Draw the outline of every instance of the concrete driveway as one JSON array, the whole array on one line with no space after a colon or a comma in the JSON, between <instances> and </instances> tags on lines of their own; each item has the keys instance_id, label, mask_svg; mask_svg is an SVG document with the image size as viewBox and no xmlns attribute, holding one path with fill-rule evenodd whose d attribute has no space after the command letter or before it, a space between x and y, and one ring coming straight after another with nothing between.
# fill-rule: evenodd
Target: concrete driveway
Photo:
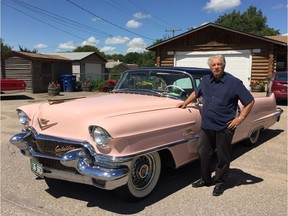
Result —
<instances>
[{"instance_id":1,"label":"concrete driveway","mask_svg":"<svg viewBox=\"0 0 288 216\"><path fill-rule=\"evenodd\" d=\"M280 121L262 134L259 143L252 147L244 146L240 143L233 146L233 160L226 190L221 197L212 197L213 186L196 189L191 187L191 183L199 177L199 161L194 162L177 170L167 169L163 170L159 183L151 196L139 202L133 203L125 202L115 195L113 191L106 191L89 186L66 182L59 182L59 189L48 188L44 180L36 178L30 170L29 159L21 155L17 148L9 144L10 137L19 132L22 128L17 119L15 110L18 106L47 100L49 98L47 94L32 94L28 92L15 95L1 96L1 216L16 215L53 215L57 216L66 215L102 215L149 215L153 216L196 215L243 215L268 216L287 215L287 104L279 105L284 111ZM77 92L73 93L63 93L59 98L83 96L97 94L92 92Z\"/></svg>"}]
</instances>

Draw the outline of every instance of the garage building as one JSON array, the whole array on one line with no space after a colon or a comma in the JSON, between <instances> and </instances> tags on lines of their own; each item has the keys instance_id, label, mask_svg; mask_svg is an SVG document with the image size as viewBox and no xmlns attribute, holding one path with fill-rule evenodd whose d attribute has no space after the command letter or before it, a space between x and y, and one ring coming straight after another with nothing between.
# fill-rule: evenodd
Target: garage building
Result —
<instances>
[{"instance_id":1,"label":"garage building","mask_svg":"<svg viewBox=\"0 0 288 216\"><path fill-rule=\"evenodd\" d=\"M192 67L199 67L208 68L207 61L209 57L214 54L222 54L225 56L227 64L225 70L226 71L241 79L246 87L249 88L250 82L252 81L264 81L276 71L287 69L287 36L267 37L262 37L238 31L217 25L213 23L209 23L159 43L153 45L146 48L148 50L156 52L156 66L169 66Z\"/></svg>"}]
</instances>

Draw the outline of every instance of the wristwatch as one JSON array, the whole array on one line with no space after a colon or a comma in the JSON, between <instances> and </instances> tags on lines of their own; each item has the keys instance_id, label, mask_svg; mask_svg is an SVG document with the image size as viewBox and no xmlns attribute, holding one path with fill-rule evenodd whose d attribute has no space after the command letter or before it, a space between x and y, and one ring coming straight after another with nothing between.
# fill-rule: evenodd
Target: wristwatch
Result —
<instances>
[{"instance_id":1,"label":"wristwatch","mask_svg":"<svg viewBox=\"0 0 288 216\"><path fill-rule=\"evenodd\" d=\"M240 116L238 116L238 119L241 123L244 119L244 118Z\"/></svg>"}]
</instances>

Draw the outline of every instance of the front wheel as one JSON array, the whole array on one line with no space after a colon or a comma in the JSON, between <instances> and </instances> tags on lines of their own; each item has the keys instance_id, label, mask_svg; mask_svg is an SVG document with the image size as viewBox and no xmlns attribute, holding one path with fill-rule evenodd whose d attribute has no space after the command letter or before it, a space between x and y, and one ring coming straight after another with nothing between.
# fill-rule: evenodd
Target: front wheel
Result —
<instances>
[{"instance_id":1,"label":"front wheel","mask_svg":"<svg viewBox=\"0 0 288 216\"><path fill-rule=\"evenodd\" d=\"M155 153L151 153L134 158L131 164L130 170L129 177L127 184L115 190L119 195L125 199L130 200L135 200L143 198L149 195L153 190L158 182L161 170L161 160L159 155L156 151Z\"/></svg>"}]
</instances>

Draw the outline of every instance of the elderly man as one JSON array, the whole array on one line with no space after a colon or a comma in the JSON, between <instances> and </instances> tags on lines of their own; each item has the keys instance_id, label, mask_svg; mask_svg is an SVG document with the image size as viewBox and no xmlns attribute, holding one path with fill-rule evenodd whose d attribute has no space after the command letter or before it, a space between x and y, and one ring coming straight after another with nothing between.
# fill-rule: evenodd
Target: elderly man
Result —
<instances>
[{"instance_id":1,"label":"elderly man","mask_svg":"<svg viewBox=\"0 0 288 216\"><path fill-rule=\"evenodd\" d=\"M212 194L216 197L224 193L224 184L228 173L231 160L231 143L236 128L246 117L252 108L255 100L251 94L239 79L224 71L226 62L224 55L217 55L209 57L208 64L213 74L204 76L200 84L190 96L182 103L177 106L179 108L184 108L198 97L203 96L202 122L198 148L198 153L201 165L201 178L191 184L195 188L206 186L210 186L212 184L211 175L211 160L216 148L217 152L217 162L215 170L215 186ZM238 104L238 100L240 100L244 107L239 116L236 116L236 112Z\"/></svg>"}]
</instances>

